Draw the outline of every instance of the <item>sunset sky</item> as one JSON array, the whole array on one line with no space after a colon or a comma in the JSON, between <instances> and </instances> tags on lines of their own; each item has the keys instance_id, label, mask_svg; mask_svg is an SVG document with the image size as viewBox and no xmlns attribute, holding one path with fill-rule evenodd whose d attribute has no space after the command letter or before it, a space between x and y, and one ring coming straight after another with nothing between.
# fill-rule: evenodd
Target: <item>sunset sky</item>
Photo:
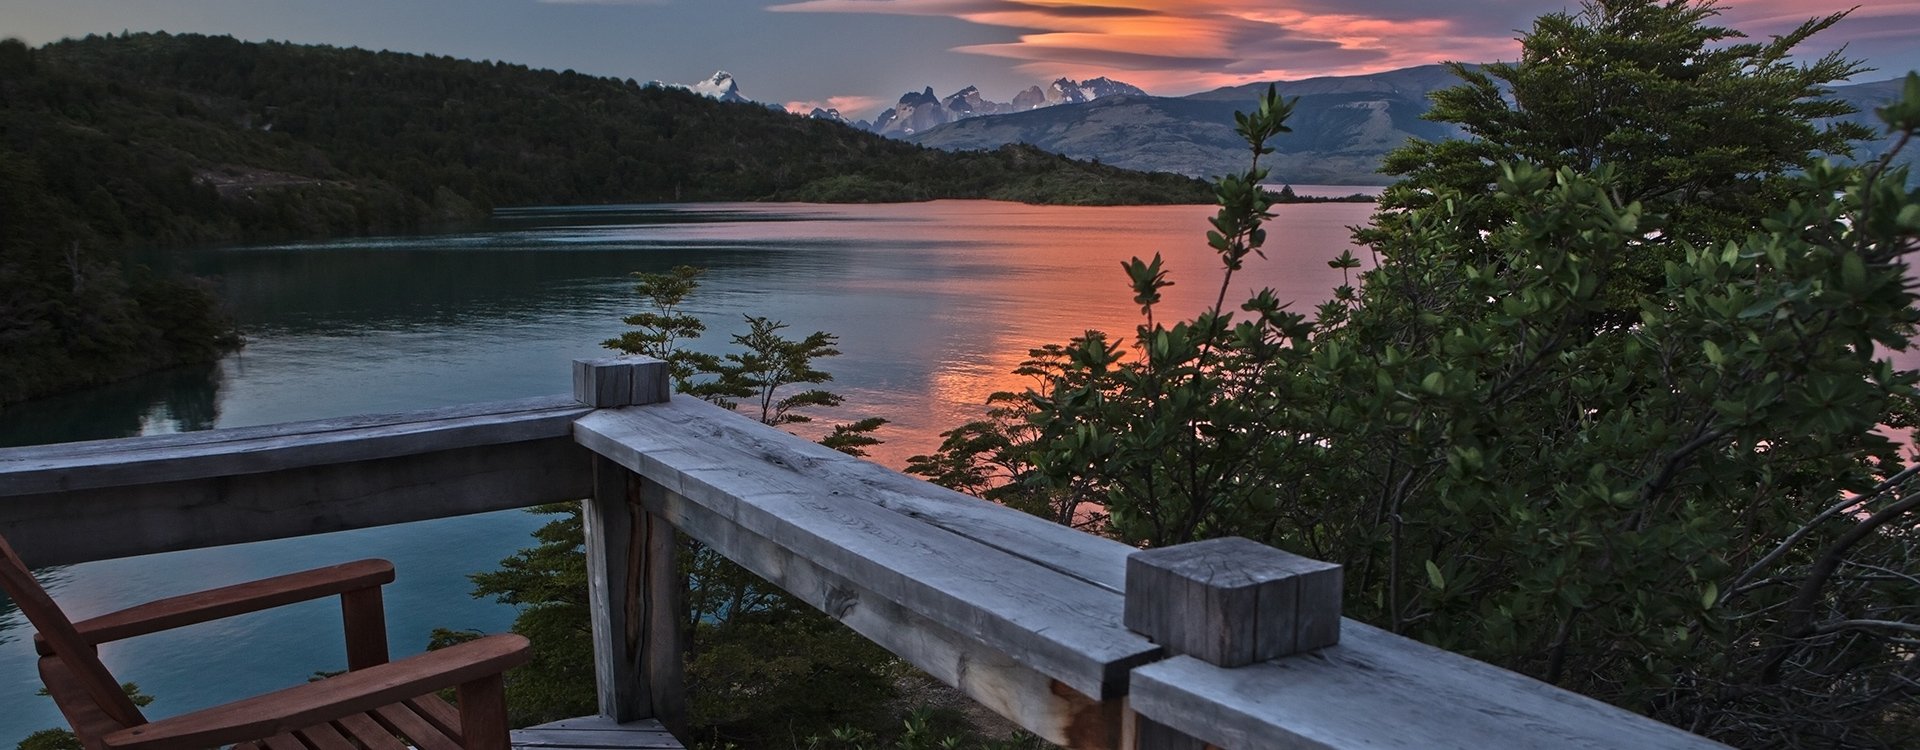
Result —
<instances>
[{"instance_id":1,"label":"sunset sky","mask_svg":"<svg viewBox=\"0 0 1920 750\"><path fill-rule=\"evenodd\" d=\"M1572 0L837 0L329 0L0 0L0 34L42 44L65 36L137 30L221 33L252 40L276 39L501 60L633 79L691 83L723 68L732 72L749 98L797 107L832 105L855 117L870 117L906 91L931 86L942 96L974 83L990 98L1005 101L1025 86L1062 77L1110 76L1167 96L1241 83L1369 72L1447 60L1488 61L1515 57L1515 38L1538 14L1579 8ZM1731 0L1722 4L1724 24L1758 36L1783 32L1813 16L1859 5L1858 11L1808 49L1820 54L1845 44L1850 55L1880 69L1861 80L1883 79L1920 67L1920 0Z\"/></svg>"}]
</instances>

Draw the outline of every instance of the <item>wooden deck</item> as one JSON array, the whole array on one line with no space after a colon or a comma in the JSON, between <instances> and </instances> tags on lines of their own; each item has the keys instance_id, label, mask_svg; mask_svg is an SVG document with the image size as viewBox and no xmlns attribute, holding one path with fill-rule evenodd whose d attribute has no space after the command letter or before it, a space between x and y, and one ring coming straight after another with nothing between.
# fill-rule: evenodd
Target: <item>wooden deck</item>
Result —
<instances>
[{"instance_id":1,"label":"wooden deck","mask_svg":"<svg viewBox=\"0 0 1920 750\"><path fill-rule=\"evenodd\" d=\"M1201 747L1354 750L1389 747L1518 750L1547 747L1707 750L1725 746L1561 689L1340 618L1337 593L1306 597L1309 572L1259 544L1187 558L1139 550L898 474L663 388L664 362L616 359L575 361L575 395L286 425L0 450L0 527L30 563L50 565L334 531L585 498L583 516L601 717L573 719L514 732L513 747L547 750L663 750L683 746L661 728L684 720L682 592L686 580L675 564L680 535L699 540L1030 732L1075 750ZM1338 641L1302 639L1303 624L1339 622ZM1292 650L1262 650L1291 638Z\"/></svg>"},{"instance_id":2,"label":"wooden deck","mask_svg":"<svg viewBox=\"0 0 1920 750\"><path fill-rule=\"evenodd\" d=\"M511 745L516 750L684 750L684 746L652 718L617 724L612 718L596 716L569 719L511 731Z\"/></svg>"}]
</instances>

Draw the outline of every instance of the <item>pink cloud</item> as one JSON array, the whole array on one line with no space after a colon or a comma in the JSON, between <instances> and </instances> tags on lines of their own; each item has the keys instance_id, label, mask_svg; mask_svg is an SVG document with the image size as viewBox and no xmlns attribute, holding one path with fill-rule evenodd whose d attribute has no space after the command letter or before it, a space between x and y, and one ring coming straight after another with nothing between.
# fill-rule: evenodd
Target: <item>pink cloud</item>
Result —
<instances>
[{"instance_id":1,"label":"pink cloud","mask_svg":"<svg viewBox=\"0 0 1920 750\"><path fill-rule=\"evenodd\" d=\"M1569 0L1518 0L1440 5L1412 0L802 0L772 7L783 12L856 13L957 17L977 24L1016 30L1017 41L957 47L956 51L1011 59L1022 72L1041 77L1112 74L1160 94L1257 81L1365 73L1449 60L1477 62L1515 58L1519 31L1536 14L1578 9ZM1848 24L1852 30L1828 32L1837 46L1845 33L1868 34L1865 18L1891 19L1920 35L1920 0L1739 0L1723 6L1723 23L1759 36L1783 32L1811 17L1862 5Z\"/></svg>"},{"instance_id":2,"label":"pink cloud","mask_svg":"<svg viewBox=\"0 0 1920 750\"><path fill-rule=\"evenodd\" d=\"M884 101L877 97L853 95L839 95L820 100L790 101L782 105L790 112L803 115L810 114L813 109L836 109L849 119L856 119L863 113L878 107Z\"/></svg>"}]
</instances>

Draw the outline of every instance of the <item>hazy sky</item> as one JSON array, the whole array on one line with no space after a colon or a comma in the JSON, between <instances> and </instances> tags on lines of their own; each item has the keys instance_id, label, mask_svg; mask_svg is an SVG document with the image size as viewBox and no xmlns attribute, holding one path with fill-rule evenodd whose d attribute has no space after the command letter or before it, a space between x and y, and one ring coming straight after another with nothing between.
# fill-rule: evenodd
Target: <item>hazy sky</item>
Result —
<instances>
[{"instance_id":1,"label":"hazy sky","mask_svg":"<svg viewBox=\"0 0 1920 750\"><path fill-rule=\"evenodd\" d=\"M1025 86L1061 77L1111 76L1171 96L1237 83L1368 72L1447 60L1488 61L1515 57L1515 38L1540 13L1579 8L1577 0L788 0L73 0L0 0L0 34L39 44L67 36L147 30L228 34L251 40L274 39L501 60L633 79L691 83L722 69L732 71L748 98L797 106L835 104L852 117L870 117L905 91L931 86L942 96L974 83L990 98L1004 101ZM1920 0L1728 0L1722 22L1756 36L1784 32L1810 17L1857 5L1861 8L1809 48L1818 54L1841 46L1881 70L1861 80L1883 79L1920 67Z\"/></svg>"}]
</instances>

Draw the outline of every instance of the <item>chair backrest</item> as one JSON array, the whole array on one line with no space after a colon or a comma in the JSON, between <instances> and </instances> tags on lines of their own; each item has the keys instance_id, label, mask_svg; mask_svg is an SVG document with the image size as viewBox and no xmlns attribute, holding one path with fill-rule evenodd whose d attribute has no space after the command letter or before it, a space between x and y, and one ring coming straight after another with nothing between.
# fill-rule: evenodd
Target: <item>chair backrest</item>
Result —
<instances>
[{"instance_id":1,"label":"chair backrest","mask_svg":"<svg viewBox=\"0 0 1920 750\"><path fill-rule=\"evenodd\" d=\"M0 535L0 587L12 598L19 609L50 646L54 654L81 684L91 698L106 715L124 726L146 724L146 719L100 660L94 647L84 639L64 613L32 576L30 570L4 537Z\"/></svg>"}]
</instances>

